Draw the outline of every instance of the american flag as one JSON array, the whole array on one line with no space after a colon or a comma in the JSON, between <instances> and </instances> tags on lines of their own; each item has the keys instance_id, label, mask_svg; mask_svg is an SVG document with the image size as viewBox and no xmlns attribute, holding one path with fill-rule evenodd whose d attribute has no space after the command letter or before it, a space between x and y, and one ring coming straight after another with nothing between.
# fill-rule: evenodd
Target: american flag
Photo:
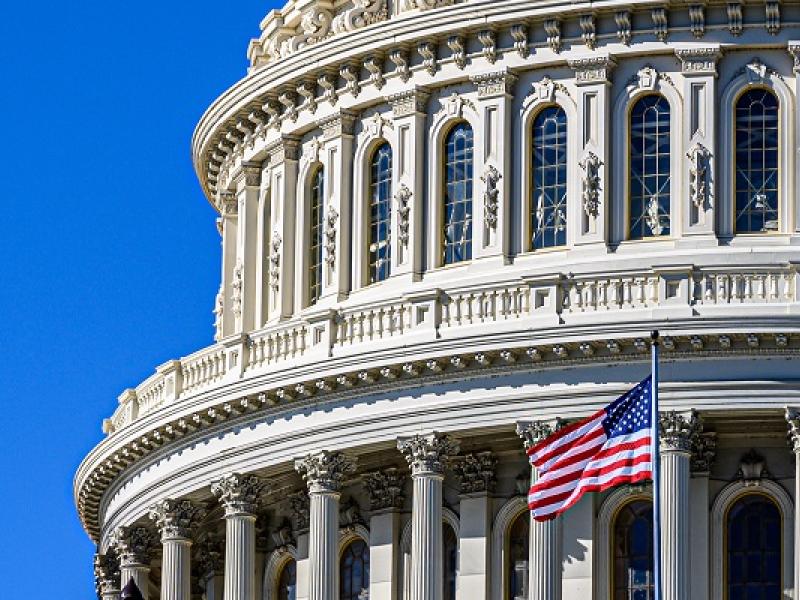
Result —
<instances>
[{"instance_id":1,"label":"american flag","mask_svg":"<svg viewBox=\"0 0 800 600\"><path fill-rule=\"evenodd\" d=\"M599 492L618 485L633 483L652 478L652 454L653 446L651 426L652 378L647 378L606 407L586 419L561 429L528 450L529 461L537 470L538 478L529 491L528 504L534 518L539 521L550 520L570 508L587 492Z\"/></svg>"}]
</instances>

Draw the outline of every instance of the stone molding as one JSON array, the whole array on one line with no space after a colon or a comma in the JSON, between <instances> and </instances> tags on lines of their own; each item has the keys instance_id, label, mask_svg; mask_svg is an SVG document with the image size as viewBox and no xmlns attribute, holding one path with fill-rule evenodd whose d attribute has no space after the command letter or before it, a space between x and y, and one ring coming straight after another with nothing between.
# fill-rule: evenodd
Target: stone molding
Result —
<instances>
[{"instance_id":1,"label":"stone molding","mask_svg":"<svg viewBox=\"0 0 800 600\"><path fill-rule=\"evenodd\" d=\"M295 461L295 468L307 484L310 494L339 494L347 476L356 471L356 459L340 452L321 451L315 454L310 454L304 458Z\"/></svg>"},{"instance_id":2,"label":"stone molding","mask_svg":"<svg viewBox=\"0 0 800 600\"><path fill-rule=\"evenodd\" d=\"M442 476L452 456L458 453L459 445L451 436L437 432L426 435L415 435L410 437L398 439L397 448L403 454L412 470L412 476L423 476L427 475Z\"/></svg>"},{"instance_id":3,"label":"stone molding","mask_svg":"<svg viewBox=\"0 0 800 600\"><path fill-rule=\"evenodd\" d=\"M201 521L207 513L206 509L195 504L188 500L180 500L166 499L159 502L151 508L148 515L160 532L162 542L167 540L176 539L191 540L194 532Z\"/></svg>"},{"instance_id":4,"label":"stone molding","mask_svg":"<svg viewBox=\"0 0 800 600\"><path fill-rule=\"evenodd\" d=\"M211 484L211 491L218 499L224 508L226 517L239 516L250 516L255 517L261 498L262 493L268 489L268 484L262 479L254 475L247 475L232 473Z\"/></svg>"}]
</instances>

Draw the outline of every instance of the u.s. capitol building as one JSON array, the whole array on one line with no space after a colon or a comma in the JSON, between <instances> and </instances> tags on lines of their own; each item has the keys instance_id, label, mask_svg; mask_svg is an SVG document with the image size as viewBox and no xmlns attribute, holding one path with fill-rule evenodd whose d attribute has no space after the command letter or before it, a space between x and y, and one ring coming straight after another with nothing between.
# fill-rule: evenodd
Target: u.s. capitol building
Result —
<instances>
[{"instance_id":1,"label":"u.s. capitol building","mask_svg":"<svg viewBox=\"0 0 800 600\"><path fill-rule=\"evenodd\" d=\"M84 527L97 545L95 575L99 598L114 600L132 578L148 600L648 600L653 594L650 485L586 496L558 520L531 524L525 495L533 477L524 449L565 421L592 414L649 373L650 329L661 330L664 600L787 600L800 598L800 465L800 133L800 2L785 0L578 2L513 0L294 0L263 18L260 37L249 42L249 72L206 110L191 143L201 189L217 210L222 256L213 345L157 367L153 376L123 394L103 429L108 436L85 458L75 478L75 499Z\"/></svg>"}]
</instances>

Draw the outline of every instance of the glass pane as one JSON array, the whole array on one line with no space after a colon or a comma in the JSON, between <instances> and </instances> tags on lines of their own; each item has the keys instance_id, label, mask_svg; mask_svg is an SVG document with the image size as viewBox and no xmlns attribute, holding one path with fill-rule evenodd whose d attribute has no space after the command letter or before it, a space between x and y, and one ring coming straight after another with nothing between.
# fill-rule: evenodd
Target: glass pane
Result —
<instances>
[{"instance_id":1,"label":"glass pane","mask_svg":"<svg viewBox=\"0 0 800 600\"><path fill-rule=\"evenodd\" d=\"M567 164L566 160L567 130L566 114L561 108L556 106L543 109L538 113L533 122L532 141L533 153L531 199L531 245L533 249L561 246L566 244L566 223L567 215L566 194Z\"/></svg>"},{"instance_id":2,"label":"glass pane","mask_svg":"<svg viewBox=\"0 0 800 600\"><path fill-rule=\"evenodd\" d=\"M445 265L471 259L472 233L472 202L473 184L472 180L473 164L473 131L467 123L460 123L450 131L445 141L445 170L446 174L443 213L443 261Z\"/></svg>"},{"instance_id":3,"label":"glass pane","mask_svg":"<svg viewBox=\"0 0 800 600\"><path fill-rule=\"evenodd\" d=\"M781 517L777 506L768 498L760 494L749 494L739 499L729 510L727 520L727 580L728 596L730 600L781 600L781 550L780 529Z\"/></svg>"},{"instance_id":4,"label":"glass pane","mask_svg":"<svg viewBox=\"0 0 800 600\"><path fill-rule=\"evenodd\" d=\"M389 143L384 143L374 152L371 164L370 195L370 221L369 228L370 234L368 250L369 254L369 283L385 280L390 274L391 256L391 241L390 237L392 201L391 194L392 168L392 151Z\"/></svg>"},{"instance_id":5,"label":"glass pane","mask_svg":"<svg viewBox=\"0 0 800 600\"><path fill-rule=\"evenodd\" d=\"M324 169L318 168L313 175L311 182L311 194L309 212L310 217L309 246L309 304L314 305L321 296L323 268L323 251L324 245L323 241L324 229L323 219L324 185Z\"/></svg>"},{"instance_id":6,"label":"glass pane","mask_svg":"<svg viewBox=\"0 0 800 600\"><path fill-rule=\"evenodd\" d=\"M613 529L613 546L614 550L612 575L615 598L651 600L654 592L653 583L652 503L648 500L635 500L623 506L615 518Z\"/></svg>"}]
</instances>

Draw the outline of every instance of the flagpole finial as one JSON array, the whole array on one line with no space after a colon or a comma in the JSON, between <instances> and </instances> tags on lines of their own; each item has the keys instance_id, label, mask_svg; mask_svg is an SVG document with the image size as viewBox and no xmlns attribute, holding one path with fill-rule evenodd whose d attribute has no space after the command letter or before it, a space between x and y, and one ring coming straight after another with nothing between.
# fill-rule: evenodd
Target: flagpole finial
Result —
<instances>
[{"instance_id":1,"label":"flagpole finial","mask_svg":"<svg viewBox=\"0 0 800 600\"><path fill-rule=\"evenodd\" d=\"M654 344L658 344L660 339L660 334L658 330L652 330L651 333L651 339Z\"/></svg>"}]
</instances>

